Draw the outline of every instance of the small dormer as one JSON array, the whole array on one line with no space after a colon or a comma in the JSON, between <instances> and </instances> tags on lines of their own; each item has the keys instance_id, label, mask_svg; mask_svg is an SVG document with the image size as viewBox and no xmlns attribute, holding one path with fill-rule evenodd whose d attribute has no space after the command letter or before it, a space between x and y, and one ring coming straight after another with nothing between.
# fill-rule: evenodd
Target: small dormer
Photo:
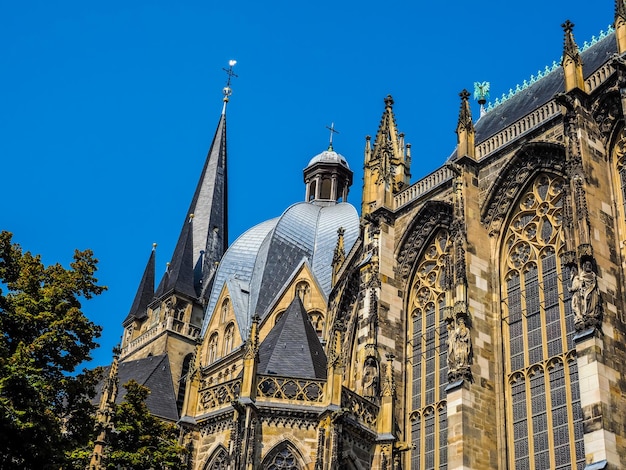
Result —
<instances>
[{"instance_id":1,"label":"small dormer","mask_svg":"<svg viewBox=\"0 0 626 470\"><path fill-rule=\"evenodd\" d=\"M326 202L330 201L339 202L347 202L348 191L352 183L353 173L350 169L345 158L333 150L331 144L328 149L312 158L307 166L304 170L304 181L306 185L306 202Z\"/></svg>"}]
</instances>

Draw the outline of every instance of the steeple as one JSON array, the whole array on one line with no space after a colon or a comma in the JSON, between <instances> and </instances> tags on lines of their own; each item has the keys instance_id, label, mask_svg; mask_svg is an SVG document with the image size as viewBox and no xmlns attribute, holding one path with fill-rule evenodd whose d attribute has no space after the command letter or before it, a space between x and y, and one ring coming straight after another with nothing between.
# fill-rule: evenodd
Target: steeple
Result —
<instances>
[{"instance_id":1,"label":"steeple","mask_svg":"<svg viewBox=\"0 0 626 470\"><path fill-rule=\"evenodd\" d=\"M573 32L574 24L568 20L561 25L564 30L565 35L564 40L564 50L561 64L563 68L565 81L565 92L568 92L575 88L585 91L585 86L583 76L583 66L578 47L574 39Z\"/></svg>"},{"instance_id":2,"label":"steeple","mask_svg":"<svg viewBox=\"0 0 626 470\"><path fill-rule=\"evenodd\" d=\"M616 37L618 54L623 54L626 50L626 5L624 0L616 0L615 5L615 17L614 21L615 37Z\"/></svg>"},{"instance_id":3,"label":"steeple","mask_svg":"<svg viewBox=\"0 0 626 470\"><path fill-rule=\"evenodd\" d=\"M465 88L459 95L461 98L461 105L458 122L456 130L457 136L457 158L468 157L475 160L475 132L469 102L468 100L470 95L468 91Z\"/></svg>"},{"instance_id":4,"label":"steeple","mask_svg":"<svg viewBox=\"0 0 626 470\"><path fill-rule=\"evenodd\" d=\"M228 75L228 81L223 90L224 104L213 140L209 150L197 185L185 218L177 244L175 248L167 275L167 284L158 290L159 296L173 291L198 299L206 298L209 294L217 264L226 250L228 241L227 224L227 156L226 133L226 106L232 93L230 86L232 77L236 77L232 70L236 62L231 59L228 69L224 69Z\"/></svg>"},{"instance_id":5,"label":"steeple","mask_svg":"<svg viewBox=\"0 0 626 470\"><path fill-rule=\"evenodd\" d=\"M410 145L404 143L404 134L398 132L393 109L394 99L389 95L384 99L385 107L374 143L373 150L370 143L370 136L366 137L362 210L362 216L371 212L376 208L382 206L391 207L393 194L409 185L410 177L410 156L409 151Z\"/></svg>"},{"instance_id":6,"label":"steeple","mask_svg":"<svg viewBox=\"0 0 626 470\"><path fill-rule=\"evenodd\" d=\"M153 247L133 302L128 315L122 324L125 327L133 321L136 320L141 320L147 316L147 306L154 300L155 290L154 292L155 278L155 259L156 243L154 243Z\"/></svg>"}]
</instances>

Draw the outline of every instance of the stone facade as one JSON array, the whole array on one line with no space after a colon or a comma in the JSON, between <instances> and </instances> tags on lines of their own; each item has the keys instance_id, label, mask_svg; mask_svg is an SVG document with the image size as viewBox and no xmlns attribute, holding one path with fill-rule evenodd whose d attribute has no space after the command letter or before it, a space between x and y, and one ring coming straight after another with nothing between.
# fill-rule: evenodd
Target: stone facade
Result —
<instances>
[{"instance_id":1,"label":"stone facade","mask_svg":"<svg viewBox=\"0 0 626 470\"><path fill-rule=\"evenodd\" d=\"M380 125L373 143L367 136L359 235L345 252L342 230L338 231L332 266L332 286L327 292L308 259L292 272L266 309L242 320L236 309L256 286L225 282L206 312L201 334L197 303L184 316L188 329L177 347L156 333L140 348L136 342L151 330L128 332L126 358L166 349L172 356L174 379L186 378L180 422L182 440L190 447L189 466L195 469L412 469L571 468L616 469L626 468L626 317L624 301L626 218L626 94L626 8L621 0L616 2L615 30L581 53L574 40L572 23L564 24L565 43L563 64L473 122L466 90L461 95L456 153L440 169L410 184L410 147L396 127L392 98L387 96ZM323 376L281 375L259 370L260 351L298 297L325 354ZM333 161L315 167L320 182L333 170ZM332 187L352 178L345 168ZM347 187L337 188L337 200L347 198ZM182 361L193 351L193 358L183 373ZM177 342L171 327L162 328ZM323 158L333 158L332 146ZM307 186L307 200L315 197Z\"/></svg>"}]
</instances>

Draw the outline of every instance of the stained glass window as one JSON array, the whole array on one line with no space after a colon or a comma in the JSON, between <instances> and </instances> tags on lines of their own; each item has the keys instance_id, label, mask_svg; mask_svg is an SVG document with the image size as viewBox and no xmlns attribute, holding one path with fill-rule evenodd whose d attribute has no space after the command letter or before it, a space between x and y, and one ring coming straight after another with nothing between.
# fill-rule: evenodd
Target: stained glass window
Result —
<instances>
[{"instance_id":1,"label":"stained glass window","mask_svg":"<svg viewBox=\"0 0 626 470\"><path fill-rule=\"evenodd\" d=\"M559 254L563 247L563 234L561 228L564 179L555 176L540 175L532 183L520 200L504 238L502 258L503 313L502 322L505 350L507 437L510 468L584 468L582 420L578 395L578 375L572 338L574 330L568 290L569 270L560 263Z\"/></svg>"},{"instance_id":2,"label":"stained glass window","mask_svg":"<svg viewBox=\"0 0 626 470\"><path fill-rule=\"evenodd\" d=\"M412 329L410 342L412 346L411 356L412 388L411 441L413 445L411 456L411 468L415 470L438 469L447 469L447 420L445 388L448 384L447 373L447 330L444 315L444 286L442 285L447 254L450 250L451 241L447 231L440 230L425 250L419 262L416 274L411 285L410 305L412 317Z\"/></svg>"}]
</instances>

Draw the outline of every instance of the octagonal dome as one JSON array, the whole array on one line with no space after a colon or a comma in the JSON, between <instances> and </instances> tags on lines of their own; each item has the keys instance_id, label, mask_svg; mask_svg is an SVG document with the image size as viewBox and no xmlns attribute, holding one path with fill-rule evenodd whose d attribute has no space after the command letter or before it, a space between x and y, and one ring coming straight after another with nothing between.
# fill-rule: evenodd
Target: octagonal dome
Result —
<instances>
[{"instance_id":1,"label":"octagonal dome","mask_svg":"<svg viewBox=\"0 0 626 470\"><path fill-rule=\"evenodd\" d=\"M217 307L217 303L224 286L228 288L239 330L243 336L247 336L252 317L256 312L262 318L269 312L274 302L282 293L295 273L304 263L308 264L324 295L328 298L332 285L332 261L337 240L339 227L344 229L344 244L346 252L350 251L359 234L359 217L354 206L348 203L336 203L324 205L301 202L291 206L279 217L260 224L250 229L240 236L228 249L219 265L208 303L202 330L203 336Z\"/></svg>"}]
</instances>

